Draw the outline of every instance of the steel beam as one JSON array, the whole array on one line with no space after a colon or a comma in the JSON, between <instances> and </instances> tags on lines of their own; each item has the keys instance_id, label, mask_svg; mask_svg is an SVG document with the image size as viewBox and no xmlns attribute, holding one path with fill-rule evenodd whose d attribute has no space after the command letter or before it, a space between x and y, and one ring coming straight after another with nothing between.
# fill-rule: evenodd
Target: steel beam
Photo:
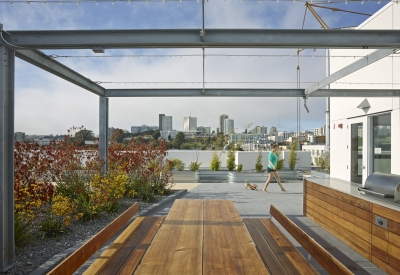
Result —
<instances>
[{"instance_id":1,"label":"steel beam","mask_svg":"<svg viewBox=\"0 0 400 275\"><path fill-rule=\"evenodd\" d=\"M112 48L203 48L209 47L214 48L331 48L365 48L400 48L400 30L321 30L281 29L206 29L206 41L201 40L200 29L149 29L147 30L80 30L10 31L4 34L5 40L12 45L34 49L91 49L95 47Z\"/></svg>"},{"instance_id":2,"label":"steel beam","mask_svg":"<svg viewBox=\"0 0 400 275\"><path fill-rule=\"evenodd\" d=\"M108 89L106 92L107 97L302 97L304 94L304 90L300 89L205 89L203 94L203 89L168 89L162 88L164 89Z\"/></svg>"},{"instance_id":3,"label":"steel beam","mask_svg":"<svg viewBox=\"0 0 400 275\"><path fill-rule=\"evenodd\" d=\"M326 86L348 75L369 65L396 52L396 50L390 49L382 49L373 52L357 61L356 61L349 65L332 74L324 79L312 85L306 89L306 96L310 96L313 92Z\"/></svg>"},{"instance_id":4,"label":"steel beam","mask_svg":"<svg viewBox=\"0 0 400 275\"><path fill-rule=\"evenodd\" d=\"M108 168L108 164L107 160L108 152L108 134L109 112L109 99L105 97L99 97L99 157L100 161L104 162L104 164L102 170L103 174Z\"/></svg>"},{"instance_id":5,"label":"steel beam","mask_svg":"<svg viewBox=\"0 0 400 275\"><path fill-rule=\"evenodd\" d=\"M14 88L15 62L14 51L6 48L5 46L0 45L0 272L4 272L13 266L15 261L14 228Z\"/></svg>"},{"instance_id":6,"label":"steel beam","mask_svg":"<svg viewBox=\"0 0 400 275\"><path fill-rule=\"evenodd\" d=\"M42 69L55 75L72 83L93 93L100 96L105 96L105 88L104 88L78 73L62 64L54 60L42 52L37 50L18 50L14 53L17 57Z\"/></svg>"},{"instance_id":7,"label":"steel beam","mask_svg":"<svg viewBox=\"0 0 400 275\"><path fill-rule=\"evenodd\" d=\"M204 95L202 89L164 89L108 89L106 92L107 97L304 97L305 93L304 89L204 89ZM309 96L312 97L395 97L400 96L400 90L382 89L373 89L369 90L361 89L332 89L326 90L322 89L316 91Z\"/></svg>"}]
</instances>

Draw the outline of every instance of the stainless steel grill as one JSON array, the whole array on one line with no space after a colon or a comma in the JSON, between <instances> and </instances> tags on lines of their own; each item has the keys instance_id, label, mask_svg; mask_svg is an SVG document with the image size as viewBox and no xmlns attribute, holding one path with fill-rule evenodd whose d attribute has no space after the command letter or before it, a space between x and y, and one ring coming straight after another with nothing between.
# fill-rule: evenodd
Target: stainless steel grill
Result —
<instances>
[{"instance_id":1,"label":"stainless steel grill","mask_svg":"<svg viewBox=\"0 0 400 275\"><path fill-rule=\"evenodd\" d=\"M379 173L373 173L367 177L364 188L358 188L359 191L363 191L365 194L377 197L391 199L389 198L394 198L398 202L396 199L400 190L400 175L385 174Z\"/></svg>"}]
</instances>

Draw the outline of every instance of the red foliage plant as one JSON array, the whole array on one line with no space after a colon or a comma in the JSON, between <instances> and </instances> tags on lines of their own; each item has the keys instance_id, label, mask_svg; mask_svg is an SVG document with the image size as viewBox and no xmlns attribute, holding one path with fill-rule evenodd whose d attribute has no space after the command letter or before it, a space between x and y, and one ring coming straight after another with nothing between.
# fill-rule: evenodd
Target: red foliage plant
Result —
<instances>
[{"instance_id":1,"label":"red foliage plant","mask_svg":"<svg viewBox=\"0 0 400 275\"><path fill-rule=\"evenodd\" d=\"M25 201L33 198L40 199L43 203L48 201L54 195L54 182L61 180L65 173L72 170L91 169L95 168L99 169L100 165L96 158L97 154L94 150L91 151L86 147L79 146L80 141L73 138L71 132L75 130L84 128L72 127L62 141L57 142L53 140L47 145L40 146L38 143L20 142L15 142L14 147L14 196L16 203Z\"/></svg>"},{"instance_id":2,"label":"red foliage plant","mask_svg":"<svg viewBox=\"0 0 400 275\"><path fill-rule=\"evenodd\" d=\"M164 158L167 156L167 143L163 141L160 142L154 141L146 143L141 141L132 140L126 144L116 143L117 138L113 137L113 138L109 145L108 152L108 159L110 168L112 169L117 167L125 172L129 175L139 177L144 181L152 184L159 182L167 183L171 176L172 164Z\"/></svg>"}]
</instances>

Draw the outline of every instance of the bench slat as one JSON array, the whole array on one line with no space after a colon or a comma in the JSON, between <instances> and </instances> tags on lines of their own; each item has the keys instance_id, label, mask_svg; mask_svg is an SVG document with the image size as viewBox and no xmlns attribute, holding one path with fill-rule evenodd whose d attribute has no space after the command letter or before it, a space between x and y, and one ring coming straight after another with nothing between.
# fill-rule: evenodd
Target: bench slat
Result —
<instances>
[{"instance_id":1,"label":"bench slat","mask_svg":"<svg viewBox=\"0 0 400 275\"><path fill-rule=\"evenodd\" d=\"M320 274L308 261L294 245L272 221L271 219L264 218L266 219L261 219L261 222L272 237L275 240L276 244L284 250L284 254L289 261L291 263L286 266L290 267L293 266L297 273L304 274ZM293 272L292 270L289 272Z\"/></svg>"},{"instance_id":2,"label":"bench slat","mask_svg":"<svg viewBox=\"0 0 400 275\"><path fill-rule=\"evenodd\" d=\"M83 275L91 275L98 274L114 256L127 240L135 231L141 224L145 219L145 217L137 217L114 241L92 264L87 268Z\"/></svg>"},{"instance_id":3,"label":"bench slat","mask_svg":"<svg viewBox=\"0 0 400 275\"><path fill-rule=\"evenodd\" d=\"M204 233L203 274L269 274L265 266L256 250L244 225L232 201L204 200Z\"/></svg>"},{"instance_id":4,"label":"bench slat","mask_svg":"<svg viewBox=\"0 0 400 275\"><path fill-rule=\"evenodd\" d=\"M128 222L138 211L140 206L136 203L127 210L105 228L98 233L82 246L68 257L62 262L47 274L52 275L67 275L71 274L77 270L103 245L107 242L107 240L120 230L122 226Z\"/></svg>"},{"instance_id":5,"label":"bench slat","mask_svg":"<svg viewBox=\"0 0 400 275\"><path fill-rule=\"evenodd\" d=\"M139 266L135 274L147 274L151 275L158 274L202 274L202 259L203 225L203 202L200 200L176 200L168 214L163 224Z\"/></svg>"},{"instance_id":6,"label":"bench slat","mask_svg":"<svg viewBox=\"0 0 400 275\"><path fill-rule=\"evenodd\" d=\"M353 274L348 268L341 263L329 253L320 245L283 214L271 204L270 213L296 240L303 247L307 250L307 251L322 267L331 274Z\"/></svg>"},{"instance_id":7,"label":"bench slat","mask_svg":"<svg viewBox=\"0 0 400 275\"><path fill-rule=\"evenodd\" d=\"M150 245L153 239L160 227L165 217L155 217L154 221L149 229L140 241L136 246L129 256L128 259L123 266L122 266L117 274L122 275L129 275L133 274L143 257Z\"/></svg>"},{"instance_id":8,"label":"bench slat","mask_svg":"<svg viewBox=\"0 0 400 275\"><path fill-rule=\"evenodd\" d=\"M298 273L288 273L283 266L272 249L267 241L263 237L258 228L255 224L253 219L245 218L243 220L252 238L256 245L256 247L265 265L271 274L280 274L289 275L300 274ZM290 261L289 262L291 265Z\"/></svg>"},{"instance_id":9,"label":"bench slat","mask_svg":"<svg viewBox=\"0 0 400 275\"><path fill-rule=\"evenodd\" d=\"M112 259L106 265L99 274L102 275L115 275L121 267L129 257L132 252L146 233L147 233L149 229L156 221L156 217L146 217L140 225L133 233L125 242L122 246L115 254Z\"/></svg>"}]
</instances>

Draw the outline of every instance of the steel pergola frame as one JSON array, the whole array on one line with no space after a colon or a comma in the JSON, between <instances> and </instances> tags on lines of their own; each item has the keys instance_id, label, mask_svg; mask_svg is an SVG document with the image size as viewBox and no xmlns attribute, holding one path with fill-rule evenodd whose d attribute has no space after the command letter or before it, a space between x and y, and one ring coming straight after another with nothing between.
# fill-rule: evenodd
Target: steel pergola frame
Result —
<instances>
[{"instance_id":1,"label":"steel pergola frame","mask_svg":"<svg viewBox=\"0 0 400 275\"><path fill-rule=\"evenodd\" d=\"M14 100L15 56L64 79L99 96L99 157L105 161L107 157L108 131L108 100L112 97L298 97L384 97L400 97L400 90L383 90L321 89L331 83L382 58L394 53L393 49L400 49L400 30L311 30L219 29L204 29L204 9L202 29L177 30L99 30L27 31L5 31L0 23L0 168L0 272L11 268L15 261L13 195L14 169L13 143L14 125ZM199 48L203 49L208 48L307 48L376 49L378 50L305 89L209 89L205 88L201 89L106 89L44 54L40 49L94 49L97 48L111 49L124 48Z\"/></svg>"}]
</instances>

